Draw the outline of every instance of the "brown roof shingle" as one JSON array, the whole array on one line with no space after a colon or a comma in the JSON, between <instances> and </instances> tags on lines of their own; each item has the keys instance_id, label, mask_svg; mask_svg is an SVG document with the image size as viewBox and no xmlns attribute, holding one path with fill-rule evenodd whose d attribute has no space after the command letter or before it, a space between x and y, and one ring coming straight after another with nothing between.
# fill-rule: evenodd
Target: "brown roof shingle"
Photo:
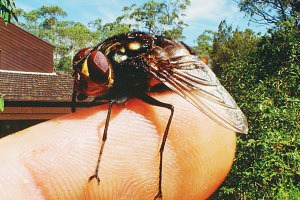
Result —
<instances>
[{"instance_id":1,"label":"brown roof shingle","mask_svg":"<svg viewBox=\"0 0 300 200\"><path fill-rule=\"evenodd\" d=\"M71 100L72 94L73 80L72 76L64 75L60 75L53 73L27 73L17 72L1 71L0 69L0 94L4 95L4 99L7 101L35 101L58 102L70 102Z\"/></svg>"}]
</instances>

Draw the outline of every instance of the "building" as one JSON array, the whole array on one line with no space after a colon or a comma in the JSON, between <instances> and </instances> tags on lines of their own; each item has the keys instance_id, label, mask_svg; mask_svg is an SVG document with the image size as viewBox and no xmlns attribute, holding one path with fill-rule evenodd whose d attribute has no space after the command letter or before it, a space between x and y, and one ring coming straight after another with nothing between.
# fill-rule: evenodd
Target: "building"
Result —
<instances>
[{"instance_id":1,"label":"building","mask_svg":"<svg viewBox=\"0 0 300 200\"><path fill-rule=\"evenodd\" d=\"M0 95L4 96L5 105L4 112L0 112L0 137L16 131L20 130L29 126L70 112L70 105L72 93L73 81L72 76L66 75L61 75L54 72L53 59L54 46L40 39L17 26L10 24L5 25L2 19L0 19Z\"/></svg>"}]
</instances>

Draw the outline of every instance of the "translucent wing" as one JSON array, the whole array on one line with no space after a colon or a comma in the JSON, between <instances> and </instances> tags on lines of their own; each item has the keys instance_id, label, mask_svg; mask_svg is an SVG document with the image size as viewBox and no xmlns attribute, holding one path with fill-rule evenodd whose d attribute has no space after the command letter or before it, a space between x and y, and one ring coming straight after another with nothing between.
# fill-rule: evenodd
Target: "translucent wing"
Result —
<instances>
[{"instance_id":1,"label":"translucent wing","mask_svg":"<svg viewBox=\"0 0 300 200\"><path fill-rule=\"evenodd\" d=\"M221 125L236 132L244 133L248 133L248 126L246 118L232 97L220 83L215 75L209 67L196 56L192 54L190 50L184 45L176 41L163 39L165 40L158 42L157 47L158 51L162 51L169 56L166 65L159 64L159 57L156 57L158 60L155 65L150 66L150 72L156 70L150 74L162 82L168 87L182 96L187 100L212 119ZM162 62L166 63L166 59Z\"/></svg>"}]
</instances>

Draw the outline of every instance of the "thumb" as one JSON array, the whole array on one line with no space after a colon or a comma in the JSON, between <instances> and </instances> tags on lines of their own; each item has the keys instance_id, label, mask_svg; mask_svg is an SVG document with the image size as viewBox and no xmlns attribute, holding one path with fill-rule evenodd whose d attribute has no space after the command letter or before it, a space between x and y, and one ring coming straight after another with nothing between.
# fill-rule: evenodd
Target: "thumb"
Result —
<instances>
[{"instance_id":1,"label":"thumb","mask_svg":"<svg viewBox=\"0 0 300 200\"><path fill-rule=\"evenodd\" d=\"M88 182L89 177L94 173L97 162L108 106L104 105L81 110L37 125L0 140L0 197L4 199L141 199L153 199L158 190L159 156L159 150L162 136L170 113L168 109L149 105L133 98L125 105L113 105L108 131L108 137L104 149L99 169L100 185L94 180ZM236 137L234 133L217 124L181 97L168 91L167 93L152 96L161 101L174 105L175 110L164 152L163 163L162 185L163 199L206 199L214 192L224 179L229 171L234 158Z\"/></svg>"}]
</instances>

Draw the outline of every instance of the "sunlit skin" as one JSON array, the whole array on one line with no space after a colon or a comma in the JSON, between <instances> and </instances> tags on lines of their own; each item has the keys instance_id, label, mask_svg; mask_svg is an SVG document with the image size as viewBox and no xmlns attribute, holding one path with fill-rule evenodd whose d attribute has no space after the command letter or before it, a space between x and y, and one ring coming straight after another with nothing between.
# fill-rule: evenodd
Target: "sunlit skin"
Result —
<instances>
[{"instance_id":1,"label":"sunlit skin","mask_svg":"<svg viewBox=\"0 0 300 200\"><path fill-rule=\"evenodd\" d=\"M124 105L114 105L110 122L107 141L99 170L100 186L95 179L88 183L88 179L94 171L97 159L107 112L107 104L78 110L74 113L57 118L35 126L6 137L0 140L0 195L1 199L119 199L153 199L157 192L159 150L161 139L170 111L164 108L152 106L136 99L131 99ZM225 178L229 171L233 162L236 144L236 136L234 132L226 129L213 121L180 96L172 92L165 92L152 95L157 99L174 105L175 111L165 149L164 154L162 187L164 200L194 200L205 199L215 191Z\"/></svg>"}]
</instances>

